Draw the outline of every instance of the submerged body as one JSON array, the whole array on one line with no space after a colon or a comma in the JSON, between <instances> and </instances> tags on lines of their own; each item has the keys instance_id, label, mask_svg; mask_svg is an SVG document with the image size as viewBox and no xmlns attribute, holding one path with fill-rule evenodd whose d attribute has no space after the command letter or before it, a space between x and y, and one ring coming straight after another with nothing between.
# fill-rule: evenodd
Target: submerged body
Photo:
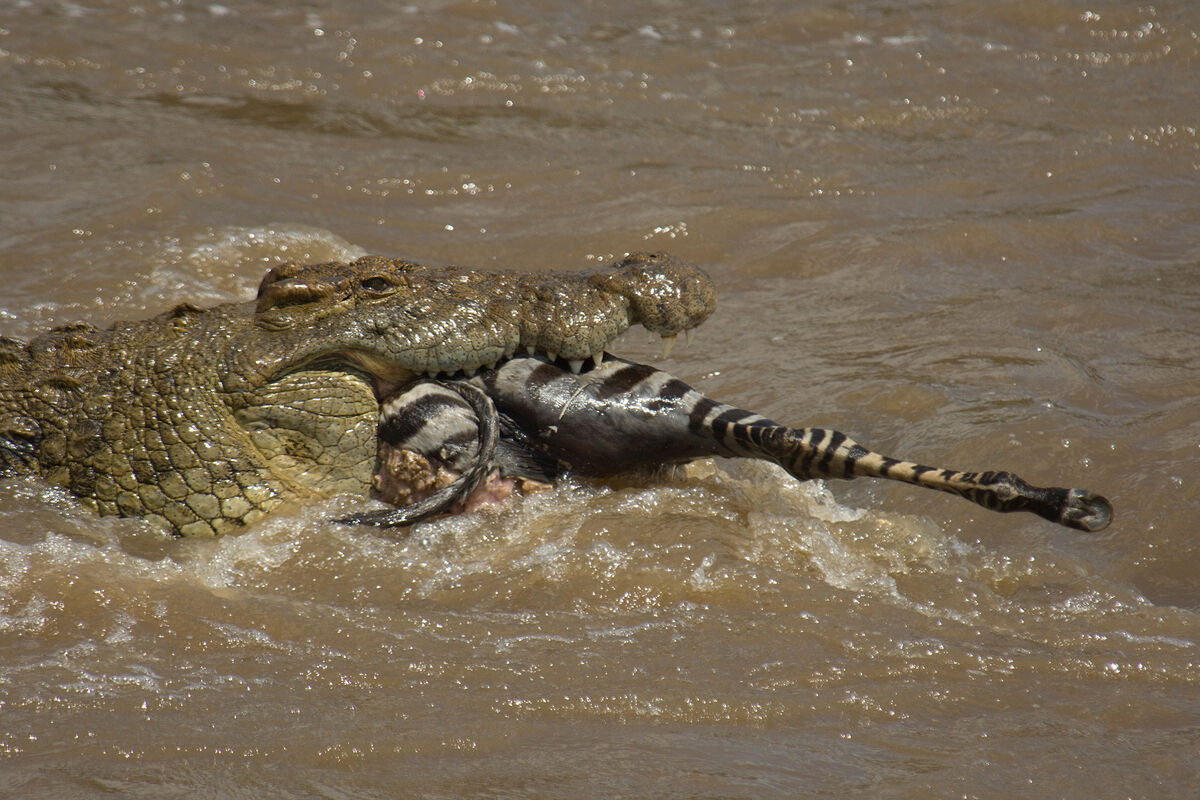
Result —
<instances>
[{"instance_id":1,"label":"submerged body","mask_svg":"<svg viewBox=\"0 0 1200 800\"><path fill-rule=\"evenodd\" d=\"M748 411L713 401L665 371L611 357L581 375L540 357L516 357L469 380L421 383L384 404L380 441L381 482L391 480L386 467L402 452L421 458L440 474L457 476L434 491L417 493L411 506L361 516L350 520L380 525L405 525L448 509L484 485L483 494L494 494L494 486L482 484L487 477L551 479L566 471L586 476L604 476L644 466L677 463L708 456L755 458L773 461L798 479L880 477L949 492L998 512L1027 511L1075 529L1097 531L1107 526L1113 513L1108 500L1087 490L1037 487L1008 472L958 472L896 459L870 451L840 432L822 428L792 429ZM486 394L487 404L475 395L476 391ZM459 397L475 397L469 404Z\"/></svg>"}]
</instances>

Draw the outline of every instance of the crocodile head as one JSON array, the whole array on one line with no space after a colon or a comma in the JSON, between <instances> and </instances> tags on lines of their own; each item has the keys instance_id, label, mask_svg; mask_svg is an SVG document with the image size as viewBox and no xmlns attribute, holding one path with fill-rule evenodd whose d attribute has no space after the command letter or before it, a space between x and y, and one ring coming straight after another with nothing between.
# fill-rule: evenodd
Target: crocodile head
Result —
<instances>
[{"instance_id":1,"label":"crocodile head","mask_svg":"<svg viewBox=\"0 0 1200 800\"><path fill-rule=\"evenodd\" d=\"M699 269L664 255L635 253L609 266L582 272L527 273L424 266L401 260L367 256L350 264L280 265L262 280L249 324L231 347L218 390L256 461L265 460L271 497L255 505L258 512L292 496L369 492L376 465L379 402L416 379L441 373L467 375L519 354L537 353L577 371L587 358L599 363L606 346L635 323L668 338L702 323L715 307L716 292L709 278ZM235 520L207 520L215 533L228 529ZM203 533L203 523L186 529Z\"/></svg>"},{"instance_id":2,"label":"crocodile head","mask_svg":"<svg viewBox=\"0 0 1200 800\"><path fill-rule=\"evenodd\" d=\"M635 253L607 267L579 273L559 272L527 273L426 266L373 256L348 264L282 265L271 270L260 284L254 315L256 327L275 336L273 355L257 368L293 369L307 361L344 359L391 389L424 374L471 372L519 353L542 353L571 362L599 356L608 344L631 325L638 324L667 338L702 323L715 307L716 293L710 279L699 269L661 254Z\"/></svg>"}]
</instances>

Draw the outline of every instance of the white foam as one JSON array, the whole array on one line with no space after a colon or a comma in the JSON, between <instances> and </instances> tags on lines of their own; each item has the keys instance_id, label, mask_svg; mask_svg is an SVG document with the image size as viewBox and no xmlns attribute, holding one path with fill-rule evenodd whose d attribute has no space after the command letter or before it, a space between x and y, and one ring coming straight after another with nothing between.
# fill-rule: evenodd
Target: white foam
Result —
<instances>
[{"instance_id":1,"label":"white foam","mask_svg":"<svg viewBox=\"0 0 1200 800\"><path fill-rule=\"evenodd\" d=\"M332 261L349 261L365 255L366 251L325 229L292 223L253 226L208 226L186 233L145 242L123 243L110 249L131 250L133 258L147 265L144 277L128 282L110 303L124 310L135 308L157 311L172 303L188 302L201 306L248 299L268 267L288 261L304 264ZM118 257L129 258L129 254L118 252Z\"/></svg>"}]
</instances>

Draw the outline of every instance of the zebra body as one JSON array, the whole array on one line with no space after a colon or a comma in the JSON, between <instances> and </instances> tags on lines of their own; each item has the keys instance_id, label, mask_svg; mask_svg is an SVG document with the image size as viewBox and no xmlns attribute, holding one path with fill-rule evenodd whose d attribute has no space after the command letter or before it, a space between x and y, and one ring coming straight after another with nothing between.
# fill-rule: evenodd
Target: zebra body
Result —
<instances>
[{"instance_id":1,"label":"zebra body","mask_svg":"<svg viewBox=\"0 0 1200 800\"><path fill-rule=\"evenodd\" d=\"M389 447L414 450L439 460L442 450L474 436L481 445L446 452L466 460L463 487L494 469L507 476L547 480L566 470L585 476L605 476L643 466L677 463L710 456L766 459L778 464L798 479L873 477L891 479L952 493L995 511L1027 511L1070 527L1090 531L1103 529L1111 519L1111 507L1106 499L1086 490L1034 487L1007 471L963 472L925 466L875 453L838 431L822 428L792 429L754 413L709 399L684 382L661 370L608 356L594 368L579 375L539 356L513 358L468 379L420 382L383 404L380 433L382 455L386 431L416 431L402 438L391 435ZM485 429L497 429L496 445L483 444ZM464 403L472 388L481 397ZM431 413L438 398L442 404L438 413Z\"/></svg>"}]
</instances>

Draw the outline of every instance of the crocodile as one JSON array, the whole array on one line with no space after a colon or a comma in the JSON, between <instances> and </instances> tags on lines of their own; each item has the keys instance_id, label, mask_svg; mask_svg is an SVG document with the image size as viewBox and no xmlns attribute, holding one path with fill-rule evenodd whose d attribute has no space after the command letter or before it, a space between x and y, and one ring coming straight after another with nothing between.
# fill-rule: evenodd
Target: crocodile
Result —
<instances>
[{"instance_id":1,"label":"crocodile","mask_svg":"<svg viewBox=\"0 0 1200 800\"><path fill-rule=\"evenodd\" d=\"M65 488L101 514L145 517L185 536L215 536L257 521L283 504L372 490L379 401L419 377L475 371L521 353L540 353L579 369L586 359L597 360L619 333L636 324L667 338L703 323L716 305L714 284L702 270L664 254L634 253L607 266L584 271L527 272L424 265L403 259L368 256L349 263L281 264L267 272L253 301L202 308L186 303L147 320L117 323L103 330L82 322L57 328L27 341L0 337L0 472L33 472Z\"/></svg>"},{"instance_id":2,"label":"crocodile","mask_svg":"<svg viewBox=\"0 0 1200 800\"><path fill-rule=\"evenodd\" d=\"M581 272L530 273L430 266L372 255L347 264L277 265L263 278L255 300L204 309L185 303L149 320L117 323L105 331L86 324L65 325L26 342L0 337L0 471L33 471L66 488L100 513L147 517L184 536L216 536L255 522L281 505L340 494L374 495L398 507L349 516L342 521L394 527L466 506L476 494L504 496L520 481L536 487L567 472L593 476L713 455L768 459L798 478L873 476L951 492L996 511L1029 511L1069 527L1092 531L1104 528L1113 515L1107 499L1086 490L1035 487L1008 472L954 472L879 455L839 432L820 428L793 429L705 397L667 373L605 354L615 337L636 323L670 341L706 320L716 306L715 288L704 271L661 253L634 253L608 266Z\"/></svg>"}]
</instances>

